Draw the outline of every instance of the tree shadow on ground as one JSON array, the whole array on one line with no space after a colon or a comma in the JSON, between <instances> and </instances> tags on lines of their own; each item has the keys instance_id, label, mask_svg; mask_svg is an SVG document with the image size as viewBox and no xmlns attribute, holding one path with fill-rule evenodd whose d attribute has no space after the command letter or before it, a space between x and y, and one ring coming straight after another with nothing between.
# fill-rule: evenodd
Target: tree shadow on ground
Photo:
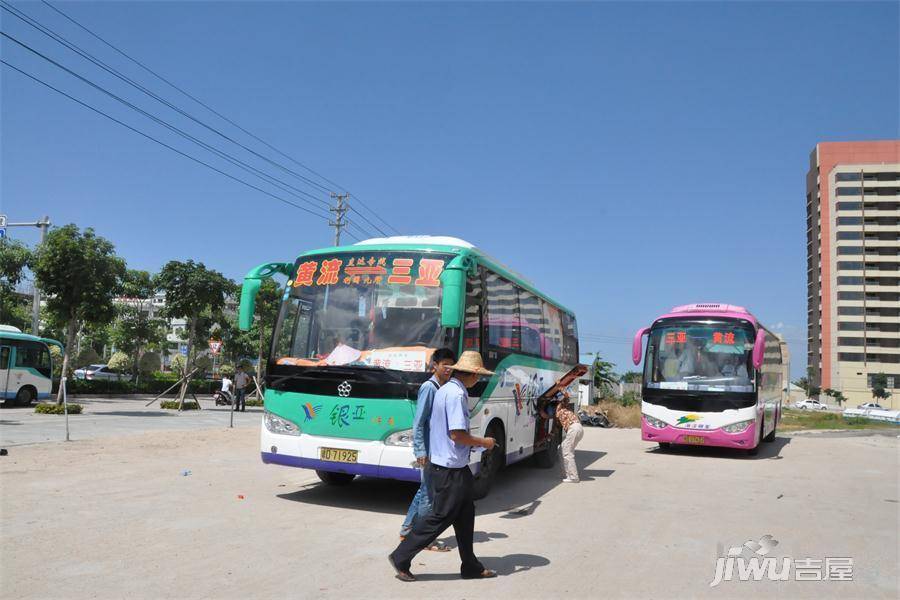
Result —
<instances>
[{"instance_id":1,"label":"tree shadow on ground","mask_svg":"<svg viewBox=\"0 0 900 600\"><path fill-rule=\"evenodd\" d=\"M648 449L648 453L659 454L676 454L685 456L712 457L732 459L766 460L764 459L779 460L783 459L781 452L783 448L791 442L791 437L776 437L772 443L763 442L760 446L759 453L755 456L748 455L744 450L732 448L692 445L674 445L667 449L656 447Z\"/></svg>"},{"instance_id":2,"label":"tree shadow on ground","mask_svg":"<svg viewBox=\"0 0 900 600\"><path fill-rule=\"evenodd\" d=\"M343 486L333 486L318 482L307 485L296 491L277 495L282 499L300 503L328 506L347 509L371 511L404 516L419 484L375 478L357 477L351 484ZM520 518L531 515L540 504L539 499L561 483L562 475L559 465L549 469L543 469L533 466L531 459L514 464L500 472L488 496L476 502L477 515L503 513L502 518ZM609 477L614 471L583 469L606 456L605 452L585 450L576 450L576 462L589 479Z\"/></svg>"},{"instance_id":3,"label":"tree shadow on ground","mask_svg":"<svg viewBox=\"0 0 900 600\"><path fill-rule=\"evenodd\" d=\"M544 567L550 565L550 560L543 556L528 554L511 554L501 557L479 556L479 560L486 568L496 570L499 576L508 576L540 567ZM430 573L416 574L416 578L421 581L445 581L462 579L457 571L453 573L442 573L434 574Z\"/></svg>"}]
</instances>

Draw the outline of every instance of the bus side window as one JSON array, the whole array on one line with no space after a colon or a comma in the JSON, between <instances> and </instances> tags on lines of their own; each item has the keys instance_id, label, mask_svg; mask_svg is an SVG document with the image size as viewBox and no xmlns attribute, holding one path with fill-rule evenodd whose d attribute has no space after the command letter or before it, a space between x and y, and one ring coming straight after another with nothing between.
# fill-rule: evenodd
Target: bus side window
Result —
<instances>
[{"instance_id":1,"label":"bus side window","mask_svg":"<svg viewBox=\"0 0 900 600\"><path fill-rule=\"evenodd\" d=\"M4 345L0 350L0 370L5 370L9 368L10 347Z\"/></svg>"},{"instance_id":2,"label":"bus side window","mask_svg":"<svg viewBox=\"0 0 900 600\"><path fill-rule=\"evenodd\" d=\"M519 352L521 348L521 332L517 287L493 272L486 271L485 282L486 294L485 313L483 317L483 324L486 344L500 351L502 355Z\"/></svg>"},{"instance_id":3,"label":"bus side window","mask_svg":"<svg viewBox=\"0 0 900 600\"><path fill-rule=\"evenodd\" d=\"M483 301L483 289L480 270L478 275L467 277L466 299L463 330L463 351L470 350L481 352L481 312Z\"/></svg>"},{"instance_id":4,"label":"bus side window","mask_svg":"<svg viewBox=\"0 0 900 600\"><path fill-rule=\"evenodd\" d=\"M567 313L563 313L562 318L564 331L563 334L563 361L568 364L577 364L579 358L577 332L577 326L574 317Z\"/></svg>"}]
</instances>

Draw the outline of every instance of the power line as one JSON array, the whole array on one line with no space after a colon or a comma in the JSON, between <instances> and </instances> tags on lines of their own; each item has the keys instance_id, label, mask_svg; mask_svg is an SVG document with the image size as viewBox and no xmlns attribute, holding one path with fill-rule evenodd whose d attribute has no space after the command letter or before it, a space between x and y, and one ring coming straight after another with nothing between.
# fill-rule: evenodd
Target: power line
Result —
<instances>
[{"instance_id":1,"label":"power line","mask_svg":"<svg viewBox=\"0 0 900 600\"><path fill-rule=\"evenodd\" d=\"M389 235L376 225L369 220L364 214L350 206L350 210L356 214L377 231L383 236L387 236Z\"/></svg>"},{"instance_id":2,"label":"power line","mask_svg":"<svg viewBox=\"0 0 900 600\"><path fill-rule=\"evenodd\" d=\"M177 149L154 137L133 127L114 117L80 100L44 81L9 63L5 59L0 59L1 63L40 84L54 91L88 109L160 145L169 149L178 154L210 169L226 177L273 198L319 218L325 219L327 218L291 201L276 195L221 170L216 167Z\"/></svg>"},{"instance_id":3,"label":"power line","mask_svg":"<svg viewBox=\"0 0 900 600\"><path fill-rule=\"evenodd\" d=\"M53 39L97 66L156 100L226 140L231 142L264 161L300 179L324 192L329 191L326 187L259 153L206 123L148 89L144 86L130 78L54 32L20 9L14 7L4 0L0 0L3 8L21 20ZM325 201L310 195L310 197L326 205Z\"/></svg>"},{"instance_id":4,"label":"power line","mask_svg":"<svg viewBox=\"0 0 900 600\"><path fill-rule=\"evenodd\" d=\"M351 193L347 188L333 181L321 174L257 136L174 83L131 56L47 1L41 0L45 5L116 52L190 99L273 151L326 182L346 193ZM353 194L359 204L390 229L399 234L400 232L386 221L375 211L366 205L359 197ZM356 212L362 216L361 212Z\"/></svg>"},{"instance_id":5,"label":"power line","mask_svg":"<svg viewBox=\"0 0 900 600\"><path fill-rule=\"evenodd\" d=\"M302 201L316 208L318 206L283 187L293 188L303 195L315 198L291 185L276 178L229 154L214 147L158 117L148 112L77 73L46 55L40 52L3 31L0 31L0 35L10 40L48 62L135 111L222 158L244 170L250 172L270 184L280 186L282 190L293 195Z\"/></svg>"}]
</instances>

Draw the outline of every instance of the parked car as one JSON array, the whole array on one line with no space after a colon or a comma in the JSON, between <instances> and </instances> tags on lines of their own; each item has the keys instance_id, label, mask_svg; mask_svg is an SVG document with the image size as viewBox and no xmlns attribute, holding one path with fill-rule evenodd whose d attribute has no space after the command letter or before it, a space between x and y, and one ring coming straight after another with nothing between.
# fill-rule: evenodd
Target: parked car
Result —
<instances>
[{"instance_id":1,"label":"parked car","mask_svg":"<svg viewBox=\"0 0 900 600\"><path fill-rule=\"evenodd\" d=\"M873 402L867 402L857 406L858 409L868 409L881 410L885 410L884 407L877 403Z\"/></svg>"},{"instance_id":2,"label":"parked car","mask_svg":"<svg viewBox=\"0 0 900 600\"><path fill-rule=\"evenodd\" d=\"M112 371L106 364L94 364L74 371L75 379L98 380L118 380L123 379L127 376Z\"/></svg>"},{"instance_id":3,"label":"parked car","mask_svg":"<svg viewBox=\"0 0 900 600\"><path fill-rule=\"evenodd\" d=\"M809 409L812 410L827 410L827 406L818 400L811 398L806 398L808 399L801 400L795 403L794 407L803 410Z\"/></svg>"}]
</instances>

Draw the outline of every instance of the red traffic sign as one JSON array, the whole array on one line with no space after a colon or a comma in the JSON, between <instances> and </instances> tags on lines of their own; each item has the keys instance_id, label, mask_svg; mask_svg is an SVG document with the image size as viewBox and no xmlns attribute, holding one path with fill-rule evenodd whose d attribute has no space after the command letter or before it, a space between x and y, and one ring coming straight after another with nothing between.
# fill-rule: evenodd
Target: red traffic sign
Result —
<instances>
[{"instance_id":1,"label":"red traffic sign","mask_svg":"<svg viewBox=\"0 0 900 600\"><path fill-rule=\"evenodd\" d=\"M210 350L214 355L220 352L223 345L222 341L216 340L209 340L209 346Z\"/></svg>"}]
</instances>

